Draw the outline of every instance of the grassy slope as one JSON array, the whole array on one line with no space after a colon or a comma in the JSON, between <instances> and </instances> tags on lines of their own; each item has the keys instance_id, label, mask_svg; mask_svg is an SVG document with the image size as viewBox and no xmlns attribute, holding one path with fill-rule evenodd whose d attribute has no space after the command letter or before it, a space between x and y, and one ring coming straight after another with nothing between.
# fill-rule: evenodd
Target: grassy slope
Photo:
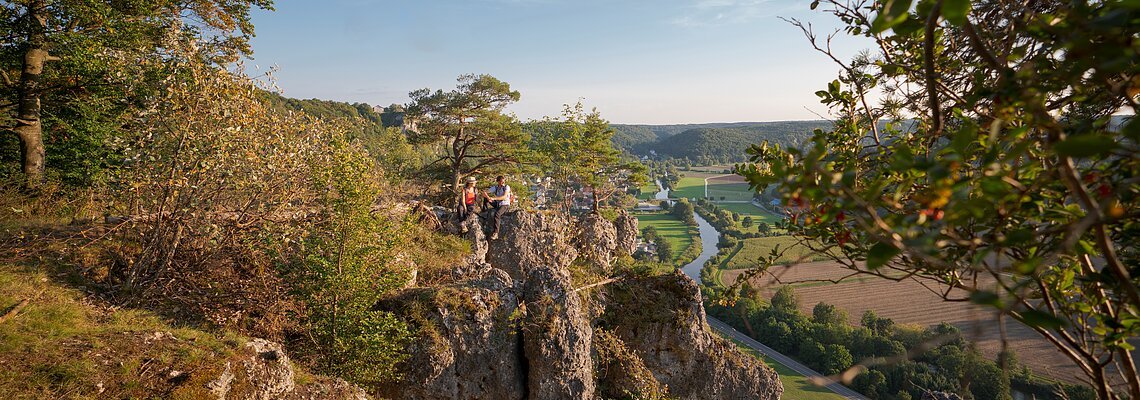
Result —
<instances>
[{"instance_id":1,"label":"grassy slope","mask_svg":"<svg viewBox=\"0 0 1140 400\"><path fill-rule=\"evenodd\" d=\"M639 229L643 230L649 226L654 226L660 236L664 237L673 247L675 255L680 255L692 244L693 238L689 235L687 226L678 219L670 214L662 213L640 213L634 215L638 218L639 224Z\"/></svg>"},{"instance_id":2,"label":"grassy slope","mask_svg":"<svg viewBox=\"0 0 1140 400\"><path fill-rule=\"evenodd\" d=\"M206 398L205 383L219 376L227 359L238 352L245 339L236 335L217 336L197 330L173 327L150 313L131 309L107 309L91 304L80 291L62 286L41 271L0 262L0 315L27 298L29 303L19 313L0 324L0 399L76 398L162 398L183 399Z\"/></svg>"},{"instance_id":3,"label":"grassy slope","mask_svg":"<svg viewBox=\"0 0 1140 400\"><path fill-rule=\"evenodd\" d=\"M843 397L823 387L816 386L809 382L806 378L781 364L777 363L761 354L752 348L745 346L740 342L726 336L722 335L726 339L731 340L743 352L761 360L767 365L775 369L778 374L783 385L784 390L782 398L786 399L803 400L842 400Z\"/></svg>"}]
</instances>

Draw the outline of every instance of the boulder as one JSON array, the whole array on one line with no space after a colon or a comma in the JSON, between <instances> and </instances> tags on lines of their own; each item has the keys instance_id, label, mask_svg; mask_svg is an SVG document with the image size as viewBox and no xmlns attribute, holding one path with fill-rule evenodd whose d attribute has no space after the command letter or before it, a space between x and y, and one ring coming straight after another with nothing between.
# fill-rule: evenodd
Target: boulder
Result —
<instances>
[{"instance_id":1,"label":"boulder","mask_svg":"<svg viewBox=\"0 0 1140 400\"><path fill-rule=\"evenodd\" d=\"M208 392L218 399L266 400L275 399L344 399L363 400L368 397L361 388L353 386L342 380L324 378L302 385L296 382L292 364L280 344L260 339L253 339L245 344L242 350L232 359L226 362L220 374L205 385Z\"/></svg>"},{"instance_id":2,"label":"boulder","mask_svg":"<svg viewBox=\"0 0 1140 400\"><path fill-rule=\"evenodd\" d=\"M775 371L753 357L743 354L732 344L712 334L706 322L700 291L696 283L680 272L671 275L633 279L608 287L606 310L600 324L612 331L627 347L640 357L657 381L668 388L669 396L682 399L730 398L737 399L779 399L782 393L782 386Z\"/></svg>"},{"instance_id":3,"label":"boulder","mask_svg":"<svg viewBox=\"0 0 1140 400\"><path fill-rule=\"evenodd\" d=\"M570 243L570 226L566 217L558 215L552 215L515 211L503 214L499 239L489 241L487 260L493 267L506 271L512 278L522 280L527 276L528 269L541 266L557 269L564 269L577 258L577 252Z\"/></svg>"},{"instance_id":4,"label":"boulder","mask_svg":"<svg viewBox=\"0 0 1140 400\"><path fill-rule=\"evenodd\" d=\"M592 326L583 308L582 299L573 290L566 269L540 268L531 268L524 284L523 294L526 306L526 315L523 322L522 337L528 374L527 383L529 397L533 399L592 399L595 394L594 368L591 354Z\"/></svg>"},{"instance_id":5,"label":"boulder","mask_svg":"<svg viewBox=\"0 0 1140 400\"><path fill-rule=\"evenodd\" d=\"M426 288L407 290L395 297L382 302L378 307L395 313L416 326L421 335L409 350L410 358L401 365L403 380L383 385L378 389L378 395L389 398L449 399L525 399L526 371L521 361L522 341L516 325L510 320L518 307L519 300L513 295L511 278L503 271L492 268L484 279L459 288Z\"/></svg>"},{"instance_id":6,"label":"boulder","mask_svg":"<svg viewBox=\"0 0 1140 400\"><path fill-rule=\"evenodd\" d=\"M577 225L576 234L572 244L579 250L579 255L592 265L599 267L605 276L609 274L612 260L618 247L618 233L615 225L598 214L592 213L583 217Z\"/></svg>"},{"instance_id":7,"label":"boulder","mask_svg":"<svg viewBox=\"0 0 1140 400\"><path fill-rule=\"evenodd\" d=\"M620 210L619 215L614 222L616 228L617 240L617 252L621 255L632 255L636 250L638 232L638 222L637 218L630 215L624 210Z\"/></svg>"}]
</instances>

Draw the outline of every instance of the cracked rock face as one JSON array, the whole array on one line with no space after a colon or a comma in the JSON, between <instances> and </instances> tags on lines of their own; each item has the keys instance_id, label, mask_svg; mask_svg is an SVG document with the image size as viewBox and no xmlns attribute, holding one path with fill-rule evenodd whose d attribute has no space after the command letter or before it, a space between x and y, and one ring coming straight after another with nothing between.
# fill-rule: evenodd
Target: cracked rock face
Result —
<instances>
[{"instance_id":1,"label":"cracked rock face","mask_svg":"<svg viewBox=\"0 0 1140 400\"><path fill-rule=\"evenodd\" d=\"M638 230L638 220L634 217L628 214L625 210L620 210L618 218L613 222L616 228L617 240L617 247L616 251L621 254L628 255L633 254L636 249Z\"/></svg>"},{"instance_id":2,"label":"cracked rock face","mask_svg":"<svg viewBox=\"0 0 1140 400\"><path fill-rule=\"evenodd\" d=\"M604 324L610 325L615 335L643 360L645 365L659 382L668 387L669 396L684 399L728 398L741 399L779 399L782 393L782 386L775 371L753 358L743 354L730 343L712 334L706 322L699 289L693 280L679 273L671 275L638 279L611 286Z\"/></svg>"},{"instance_id":3,"label":"cracked rock face","mask_svg":"<svg viewBox=\"0 0 1140 400\"><path fill-rule=\"evenodd\" d=\"M581 299L570 285L570 279L565 269L534 268L530 271L523 289L527 307L523 328L523 341L528 373L528 390L530 399L583 399L594 398L595 388L593 361L591 355L592 328L583 308Z\"/></svg>"},{"instance_id":4,"label":"cracked rock face","mask_svg":"<svg viewBox=\"0 0 1140 400\"><path fill-rule=\"evenodd\" d=\"M518 332L510 320L517 308L518 300L512 292L510 277L504 271L492 269L486 278L471 286L454 289L423 288L406 291L396 298L388 300L381 306L411 320L420 327L421 336L409 350L410 358L400 367L405 379L380 388L379 395L394 398L437 399L525 399L525 371L519 357L522 345Z\"/></svg>"},{"instance_id":5,"label":"cracked rock face","mask_svg":"<svg viewBox=\"0 0 1140 400\"><path fill-rule=\"evenodd\" d=\"M565 268L578 257L578 252L569 242L571 226L565 217L525 212L514 211L504 214L501 221L500 238L489 242L489 249L486 258L491 265L505 271L515 279L525 279L529 269L544 266L555 268Z\"/></svg>"},{"instance_id":6,"label":"cracked rock face","mask_svg":"<svg viewBox=\"0 0 1140 400\"><path fill-rule=\"evenodd\" d=\"M697 284L683 275L631 278L592 290L597 296L588 296L575 292L569 269L574 260L609 263L635 241L637 222L627 215L619 216L617 225L596 216L571 227L563 217L521 212L504 214L500 239L487 243L486 264L467 263L470 277L460 286L408 289L380 303L378 308L395 313L420 333L401 369L404 379L379 389L378 395L394 398L439 399L591 399L599 397L660 396L687 399L721 398L778 399L782 390L775 372L709 332Z\"/></svg>"},{"instance_id":7,"label":"cracked rock face","mask_svg":"<svg viewBox=\"0 0 1140 400\"><path fill-rule=\"evenodd\" d=\"M574 240L574 246L580 250L579 255L592 265L599 267L606 274L610 273L611 262L618 247L618 231L614 224L597 214L591 213L582 218L577 227L577 234Z\"/></svg>"}]
</instances>

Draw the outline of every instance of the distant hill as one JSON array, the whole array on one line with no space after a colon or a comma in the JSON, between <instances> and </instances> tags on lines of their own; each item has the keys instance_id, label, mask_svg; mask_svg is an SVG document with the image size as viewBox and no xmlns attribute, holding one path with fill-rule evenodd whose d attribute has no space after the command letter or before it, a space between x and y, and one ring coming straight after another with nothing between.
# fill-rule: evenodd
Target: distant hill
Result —
<instances>
[{"instance_id":1,"label":"distant hill","mask_svg":"<svg viewBox=\"0 0 1140 400\"><path fill-rule=\"evenodd\" d=\"M652 151L660 156L669 158L686 159L699 163L739 162L745 159L745 149L751 144L759 143L765 140L785 146L798 146L811 136L812 131L816 129L828 129L832 127L832 122L822 120L807 121L751 122L668 125L613 125L615 132L613 140L616 146L637 155L647 155Z\"/></svg>"}]
</instances>

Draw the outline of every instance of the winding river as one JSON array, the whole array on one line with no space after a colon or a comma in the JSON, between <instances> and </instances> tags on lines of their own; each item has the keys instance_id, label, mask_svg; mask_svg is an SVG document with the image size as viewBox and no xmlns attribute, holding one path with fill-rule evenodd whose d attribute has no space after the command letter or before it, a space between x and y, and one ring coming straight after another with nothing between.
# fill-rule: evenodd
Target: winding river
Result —
<instances>
[{"instance_id":1,"label":"winding river","mask_svg":"<svg viewBox=\"0 0 1140 400\"><path fill-rule=\"evenodd\" d=\"M702 246L702 251L698 257L680 269L686 274L700 284L700 271L702 267L706 262L717 254L718 250L716 246L718 242L719 234L715 228L699 215L694 212L694 217L698 225L700 238ZM657 184L659 191L654 198L658 200L669 200L669 190L664 188L658 179Z\"/></svg>"}]
</instances>

